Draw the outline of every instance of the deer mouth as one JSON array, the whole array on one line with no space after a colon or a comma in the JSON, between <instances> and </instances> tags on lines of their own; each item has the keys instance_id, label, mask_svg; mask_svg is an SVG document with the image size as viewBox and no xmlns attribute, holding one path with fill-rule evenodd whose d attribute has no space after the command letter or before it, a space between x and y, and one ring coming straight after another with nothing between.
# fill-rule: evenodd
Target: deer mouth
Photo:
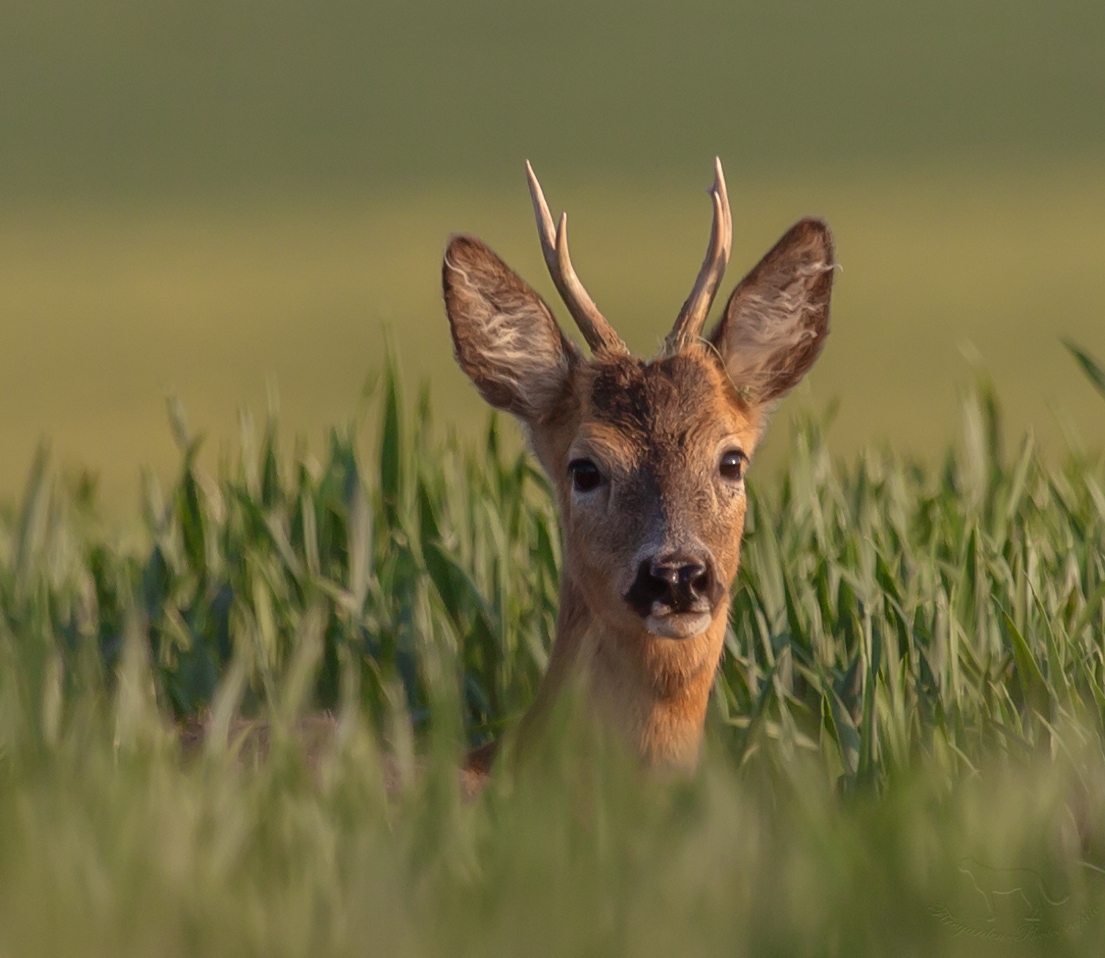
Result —
<instances>
[{"instance_id":1,"label":"deer mouth","mask_svg":"<svg viewBox=\"0 0 1105 958\"><path fill-rule=\"evenodd\" d=\"M680 639L693 638L706 630L712 621L712 615L708 610L699 612L672 612L648 615L645 619L645 625L649 633L659 638Z\"/></svg>"}]
</instances>

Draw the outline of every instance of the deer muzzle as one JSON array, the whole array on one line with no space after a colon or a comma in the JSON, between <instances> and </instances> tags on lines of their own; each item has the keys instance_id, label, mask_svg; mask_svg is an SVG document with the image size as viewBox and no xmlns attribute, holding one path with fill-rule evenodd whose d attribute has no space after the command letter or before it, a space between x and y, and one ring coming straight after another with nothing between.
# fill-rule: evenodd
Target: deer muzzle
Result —
<instances>
[{"instance_id":1,"label":"deer muzzle","mask_svg":"<svg viewBox=\"0 0 1105 958\"><path fill-rule=\"evenodd\" d=\"M723 593L717 578L712 559L706 554L673 553L646 559L640 563L632 585L623 598L643 620L648 631L657 637L682 639L691 637L704 631L712 621L714 610Z\"/></svg>"}]
</instances>

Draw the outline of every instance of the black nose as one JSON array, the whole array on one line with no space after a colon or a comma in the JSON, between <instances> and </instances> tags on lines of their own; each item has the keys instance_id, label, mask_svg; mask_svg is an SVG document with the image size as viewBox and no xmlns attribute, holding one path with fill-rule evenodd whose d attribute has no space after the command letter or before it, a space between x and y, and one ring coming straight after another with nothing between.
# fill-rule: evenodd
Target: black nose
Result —
<instances>
[{"instance_id":1,"label":"black nose","mask_svg":"<svg viewBox=\"0 0 1105 958\"><path fill-rule=\"evenodd\" d=\"M653 558L641 563L636 577L626 597L629 604L644 618L654 613L656 604L667 608L663 611L677 612L703 611L711 605L715 588L711 563L707 559L681 554L672 554Z\"/></svg>"}]
</instances>

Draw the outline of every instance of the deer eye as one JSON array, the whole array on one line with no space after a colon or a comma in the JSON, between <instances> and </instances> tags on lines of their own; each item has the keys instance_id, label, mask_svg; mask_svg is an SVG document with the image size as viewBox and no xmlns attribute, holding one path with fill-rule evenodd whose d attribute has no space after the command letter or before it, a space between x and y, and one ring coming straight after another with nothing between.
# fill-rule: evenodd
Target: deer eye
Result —
<instances>
[{"instance_id":1,"label":"deer eye","mask_svg":"<svg viewBox=\"0 0 1105 958\"><path fill-rule=\"evenodd\" d=\"M574 489L579 492L588 492L598 487L603 481L603 476L594 462L590 459L583 458L572 460L568 466L568 472L572 478Z\"/></svg>"},{"instance_id":2,"label":"deer eye","mask_svg":"<svg viewBox=\"0 0 1105 958\"><path fill-rule=\"evenodd\" d=\"M722 456L719 467L720 474L726 479L736 481L742 478L744 468L747 458L744 453L738 450L729 450Z\"/></svg>"}]
</instances>

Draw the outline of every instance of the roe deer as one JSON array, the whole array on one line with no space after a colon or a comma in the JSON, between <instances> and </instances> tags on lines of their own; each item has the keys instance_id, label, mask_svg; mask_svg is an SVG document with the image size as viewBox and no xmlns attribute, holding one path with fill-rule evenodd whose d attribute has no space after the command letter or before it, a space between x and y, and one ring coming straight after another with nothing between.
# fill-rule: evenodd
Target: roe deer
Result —
<instances>
[{"instance_id":1,"label":"roe deer","mask_svg":"<svg viewBox=\"0 0 1105 958\"><path fill-rule=\"evenodd\" d=\"M746 510L745 473L774 403L796 384L819 356L827 334L834 261L830 229L822 220L805 218L793 226L735 288L720 320L705 339L701 333L728 261L733 228L721 163L715 159L712 231L698 279L655 360L636 359L581 285L569 259L566 213L555 226L536 176L527 161L529 185L544 257L557 289L592 352L588 360L559 327L546 303L483 242L465 234L450 238L443 262L444 297L458 363L490 405L514 414L524 426L533 451L555 486L563 543L559 616L549 666L521 732L537 722L568 677L582 672L593 708L623 734L646 767L694 768L700 750L707 702L722 650ZM494 742L469 756L469 773L485 776L495 755Z\"/></svg>"}]
</instances>

